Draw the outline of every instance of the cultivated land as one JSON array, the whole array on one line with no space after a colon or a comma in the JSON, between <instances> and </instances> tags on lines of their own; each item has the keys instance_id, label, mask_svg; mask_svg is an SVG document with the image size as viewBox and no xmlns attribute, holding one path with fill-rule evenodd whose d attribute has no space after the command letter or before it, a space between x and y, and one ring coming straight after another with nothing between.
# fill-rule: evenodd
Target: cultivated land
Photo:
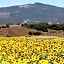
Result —
<instances>
[{"instance_id":1,"label":"cultivated land","mask_svg":"<svg viewBox=\"0 0 64 64\"><path fill-rule=\"evenodd\" d=\"M6 34L10 34L12 36L21 36L28 35L28 32L31 31L36 31L36 30L23 27L17 26L12 26L9 28L4 28L0 29L0 36L5 36Z\"/></svg>"},{"instance_id":2,"label":"cultivated land","mask_svg":"<svg viewBox=\"0 0 64 64\"><path fill-rule=\"evenodd\" d=\"M31 28L21 27L19 25L11 25L9 28L2 28L0 29L0 36L6 36L6 34L12 35L11 36L28 36L29 34L28 34L29 32L37 32L38 30L35 30L35 29L30 29ZM47 37L49 38L49 37L64 37L64 31L59 30L61 31L49 30L48 32L38 31L42 33L41 35L42 37L47 36ZM50 36L48 37L48 36Z\"/></svg>"},{"instance_id":3,"label":"cultivated land","mask_svg":"<svg viewBox=\"0 0 64 64\"><path fill-rule=\"evenodd\" d=\"M0 64L64 64L64 38L52 38L48 37L50 38L46 37L45 39L45 37L43 38L39 36L38 38L34 36L32 37L33 36L29 37L31 36L27 37L29 36L23 36L21 37L0 37Z\"/></svg>"}]
</instances>

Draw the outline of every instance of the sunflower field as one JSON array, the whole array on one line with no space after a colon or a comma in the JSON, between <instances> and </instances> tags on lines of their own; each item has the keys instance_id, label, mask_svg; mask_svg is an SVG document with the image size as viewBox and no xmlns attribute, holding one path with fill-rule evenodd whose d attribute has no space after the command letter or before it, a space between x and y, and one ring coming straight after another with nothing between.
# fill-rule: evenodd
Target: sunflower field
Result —
<instances>
[{"instance_id":1,"label":"sunflower field","mask_svg":"<svg viewBox=\"0 0 64 64\"><path fill-rule=\"evenodd\" d=\"M24 36L20 37L0 37L0 64L64 64L64 38L32 38Z\"/></svg>"}]
</instances>

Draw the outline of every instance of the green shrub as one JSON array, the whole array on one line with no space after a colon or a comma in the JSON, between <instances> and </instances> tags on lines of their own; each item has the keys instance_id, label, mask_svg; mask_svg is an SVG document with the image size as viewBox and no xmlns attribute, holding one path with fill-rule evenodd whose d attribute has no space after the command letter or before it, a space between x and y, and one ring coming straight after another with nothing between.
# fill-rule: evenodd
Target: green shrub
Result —
<instances>
[{"instance_id":1,"label":"green shrub","mask_svg":"<svg viewBox=\"0 0 64 64\"><path fill-rule=\"evenodd\" d=\"M10 25L6 24L6 28L9 28L9 26Z\"/></svg>"},{"instance_id":2,"label":"green shrub","mask_svg":"<svg viewBox=\"0 0 64 64\"><path fill-rule=\"evenodd\" d=\"M3 25L2 28L6 28L7 27Z\"/></svg>"},{"instance_id":3,"label":"green shrub","mask_svg":"<svg viewBox=\"0 0 64 64\"><path fill-rule=\"evenodd\" d=\"M5 33L5 37L11 37L11 35L7 33L6 35Z\"/></svg>"},{"instance_id":4,"label":"green shrub","mask_svg":"<svg viewBox=\"0 0 64 64\"><path fill-rule=\"evenodd\" d=\"M32 35L32 32L29 32L29 35Z\"/></svg>"},{"instance_id":5,"label":"green shrub","mask_svg":"<svg viewBox=\"0 0 64 64\"><path fill-rule=\"evenodd\" d=\"M29 35L41 35L41 32L29 32Z\"/></svg>"},{"instance_id":6,"label":"green shrub","mask_svg":"<svg viewBox=\"0 0 64 64\"><path fill-rule=\"evenodd\" d=\"M33 32L33 35L41 35L41 32Z\"/></svg>"}]
</instances>

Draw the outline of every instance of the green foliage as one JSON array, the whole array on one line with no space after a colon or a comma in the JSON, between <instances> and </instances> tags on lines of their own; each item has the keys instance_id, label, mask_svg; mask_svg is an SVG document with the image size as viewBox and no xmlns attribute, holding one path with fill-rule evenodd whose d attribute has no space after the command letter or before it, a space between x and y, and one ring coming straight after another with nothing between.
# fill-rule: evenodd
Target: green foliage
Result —
<instances>
[{"instance_id":1,"label":"green foliage","mask_svg":"<svg viewBox=\"0 0 64 64\"><path fill-rule=\"evenodd\" d=\"M6 32L5 37L11 37L11 35L7 33Z\"/></svg>"},{"instance_id":2,"label":"green foliage","mask_svg":"<svg viewBox=\"0 0 64 64\"><path fill-rule=\"evenodd\" d=\"M63 30L64 32L64 24L52 24L52 25L45 23L40 23L38 24L24 24L21 26L25 27L38 30L45 32L48 32L48 29L59 30Z\"/></svg>"},{"instance_id":3,"label":"green foliage","mask_svg":"<svg viewBox=\"0 0 64 64\"><path fill-rule=\"evenodd\" d=\"M33 35L41 35L41 32L33 32Z\"/></svg>"},{"instance_id":4,"label":"green foliage","mask_svg":"<svg viewBox=\"0 0 64 64\"><path fill-rule=\"evenodd\" d=\"M9 28L9 26L10 25L6 24L6 28Z\"/></svg>"},{"instance_id":5,"label":"green foliage","mask_svg":"<svg viewBox=\"0 0 64 64\"><path fill-rule=\"evenodd\" d=\"M29 32L29 35L32 35L32 32Z\"/></svg>"},{"instance_id":6,"label":"green foliage","mask_svg":"<svg viewBox=\"0 0 64 64\"><path fill-rule=\"evenodd\" d=\"M48 58L47 57L47 55L43 54L42 53L39 57L39 60L44 59Z\"/></svg>"},{"instance_id":7,"label":"green foliage","mask_svg":"<svg viewBox=\"0 0 64 64\"><path fill-rule=\"evenodd\" d=\"M0 28L1 30L1 26Z\"/></svg>"},{"instance_id":8,"label":"green foliage","mask_svg":"<svg viewBox=\"0 0 64 64\"><path fill-rule=\"evenodd\" d=\"M1 28L9 28L9 24L5 24L7 25L2 25Z\"/></svg>"},{"instance_id":9,"label":"green foliage","mask_svg":"<svg viewBox=\"0 0 64 64\"><path fill-rule=\"evenodd\" d=\"M2 28L6 28L7 27L3 25Z\"/></svg>"},{"instance_id":10,"label":"green foliage","mask_svg":"<svg viewBox=\"0 0 64 64\"><path fill-rule=\"evenodd\" d=\"M41 32L29 32L29 35L41 35Z\"/></svg>"}]
</instances>

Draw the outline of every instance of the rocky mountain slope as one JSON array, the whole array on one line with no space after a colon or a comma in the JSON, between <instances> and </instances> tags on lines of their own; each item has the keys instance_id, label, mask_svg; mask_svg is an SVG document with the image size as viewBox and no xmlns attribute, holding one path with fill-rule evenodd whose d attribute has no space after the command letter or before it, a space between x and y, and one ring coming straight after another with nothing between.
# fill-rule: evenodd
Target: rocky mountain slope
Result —
<instances>
[{"instance_id":1,"label":"rocky mountain slope","mask_svg":"<svg viewBox=\"0 0 64 64\"><path fill-rule=\"evenodd\" d=\"M50 5L39 3L33 3L35 4L31 4L19 5L15 6L7 7L0 8L0 23L17 23L27 21L29 23L33 23L42 22L46 22L59 23L64 23L64 8L62 8Z\"/></svg>"}]
</instances>

